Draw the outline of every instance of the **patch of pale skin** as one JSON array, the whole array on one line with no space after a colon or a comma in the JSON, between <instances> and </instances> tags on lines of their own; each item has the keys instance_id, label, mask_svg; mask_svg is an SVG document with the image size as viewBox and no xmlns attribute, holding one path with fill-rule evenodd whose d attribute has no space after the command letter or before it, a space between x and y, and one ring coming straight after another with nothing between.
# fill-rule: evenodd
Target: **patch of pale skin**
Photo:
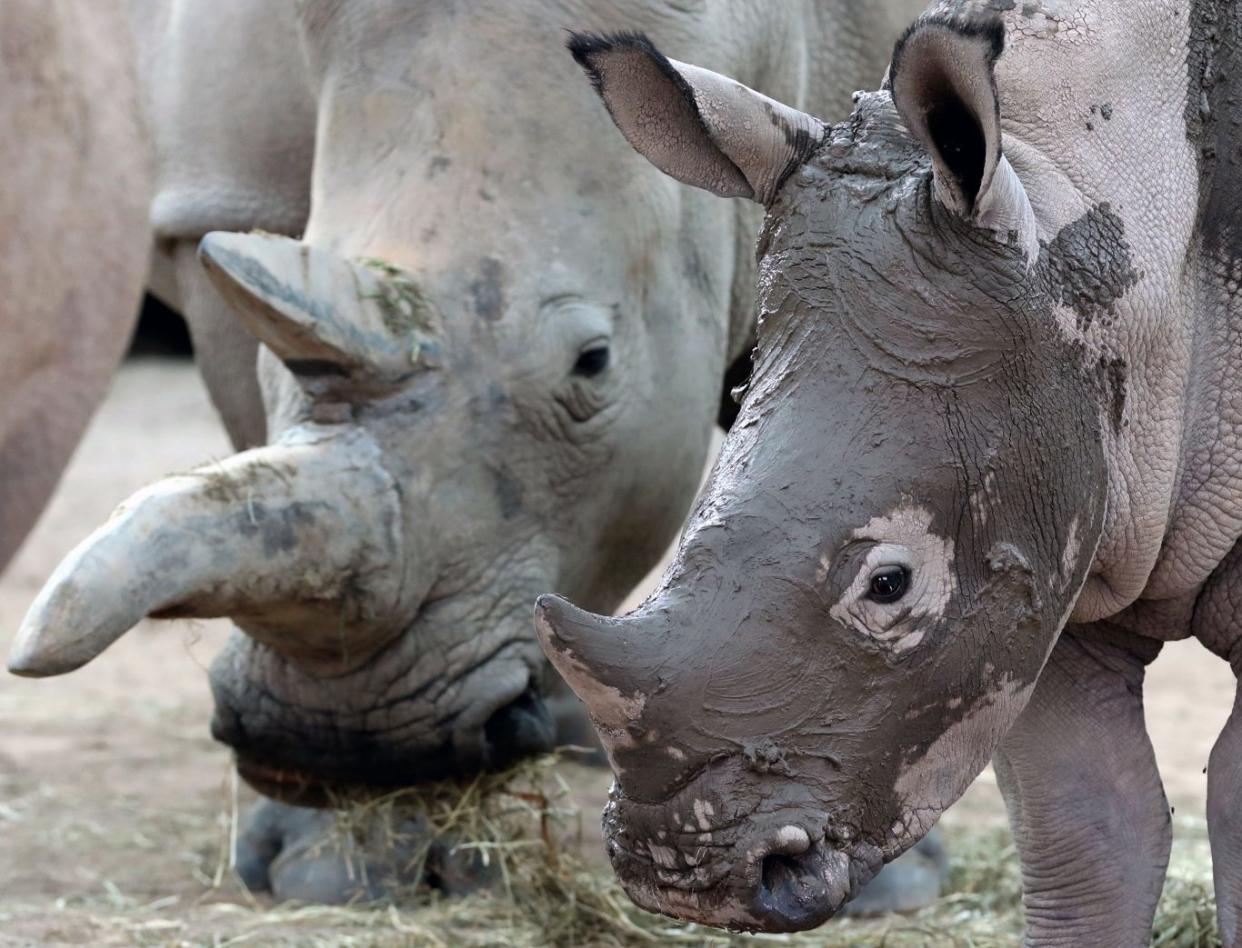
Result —
<instances>
[{"instance_id":1,"label":"patch of pale skin","mask_svg":"<svg viewBox=\"0 0 1242 948\"><path fill-rule=\"evenodd\" d=\"M995 506L999 506L999 498L996 492L996 479L994 471L988 471L980 488L972 491L969 500L973 521L979 529L985 528L990 517L990 510Z\"/></svg>"},{"instance_id":2,"label":"patch of pale skin","mask_svg":"<svg viewBox=\"0 0 1242 948\"><path fill-rule=\"evenodd\" d=\"M912 846L928 832L942 813L958 798L975 775L983 770L1004 732L1028 700L1033 684L1023 684L1014 680L1006 680L987 702L955 723L939 736L919 759L900 773L894 785L894 793L904 817L893 824L884 854L886 862Z\"/></svg>"},{"instance_id":3,"label":"patch of pale skin","mask_svg":"<svg viewBox=\"0 0 1242 948\"><path fill-rule=\"evenodd\" d=\"M557 649L555 663L558 670L591 712L592 719L600 726L605 747L630 746L633 740L626 729L626 725L640 719L646 704L646 697L640 694L628 698L618 689L601 683L569 649Z\"/></svg>"},{"instance_id":4,"label":"patch of pale skin","mask_svg":"<svg viewBox=\"0 0 1242 948\"><path fill-rule=\"evenodd\" d=\"M1060 581L1062 592L1072 580L1081 547L1080 522L1080 517L1076 513L1070 524L1068 539L1061 558Z\"/></svg>"},{"instance_id":5,"label":"patch of pale skin","mask_svg":"<svg viewBox=\"0 0 1242 948\"><path fill-rule=\"evenodd\" d=\"M714 816L714 808L710 802L705 800L694 800L693 809L700 830L707 831L711 829L710 817Z\"/></svg>"},{"instance_id":6,"label":"patch of pale skin","mask_svg":"<svg viewBox=\"0 0 1242 948\"><path fill-rule=\"evenodd\" d=\"M648 843L647 848L650 855L653 861L656 865L669 870L676 869L677 865L676 852L672 847L656 844Z\"/></svg>"},{"instance_id":7,"label":"patch of pale skin","mask_svg":"<svg viewBox=\"0 0 1242 948\"><path fill-rule=\"evenodd\" d=\"M854 541L875 541L853 581L829 612L835 619L899 653L915 647L923 638L926 620L942 618L957 588L953 540L931 533L932 511L919 505L903 505L884 515L873 518L867 525L852 532ZM912 588L895 603L878 603L866 597L871 576L878 567L900 565L909 570ZM819 576L826 578L830 563L821 558Z\"/></svg>"}]
</instances>

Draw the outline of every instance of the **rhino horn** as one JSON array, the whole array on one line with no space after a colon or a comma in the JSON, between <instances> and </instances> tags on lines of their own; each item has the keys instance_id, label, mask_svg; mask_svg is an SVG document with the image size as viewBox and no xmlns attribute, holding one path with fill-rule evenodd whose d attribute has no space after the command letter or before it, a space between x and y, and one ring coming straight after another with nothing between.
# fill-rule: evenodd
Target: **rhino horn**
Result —
<instances>
[{"instance_id":1,"label":"rhino horn","mask_svg":"<svg viewBox=\"0 0 1242 948\"><path fill-rule=\"evenodd\" d=\"M377 260L349 261L323 249L278 235L212 232L201 240L198 256L215 286L248 328L301 379L343 375L397 383L419 369L436 366L433 310L413 279L394 266Z\"/></svg>"},{"instance_id":2,"label":"rhino horn","mask_svg":"<svg viewBox=\"0 0 1242 948\"><path fill-rule=\"evenodd\" d=\"M243 630L292 657L331 657L348 644L351 652L365 654L392 638L404 571L399 490L383 467L379 448L361 428L293 428L279 442L159 482L135 494L61 562L29 610L9 658L9 671L33 678L67 673L92 660L144 617L232 617ZM317 642L306 630L326 608L341 620Z\"/></svg>"},{"instance_id":3,"label":"rhino horn","mask_svg":"<svg viewBox=\"0 0 1242 948\"><path fill-rule=\"evenodd\" d=\"M536 600L535 627L543 652L565 681L584 703L596 723L610 730L621 730L641 717L647 696L636 682L642 670L650 668L654 643L639 622L632 619L608 618L589 613L556 596L545 595Z\"/></svg>"}]
</instances>

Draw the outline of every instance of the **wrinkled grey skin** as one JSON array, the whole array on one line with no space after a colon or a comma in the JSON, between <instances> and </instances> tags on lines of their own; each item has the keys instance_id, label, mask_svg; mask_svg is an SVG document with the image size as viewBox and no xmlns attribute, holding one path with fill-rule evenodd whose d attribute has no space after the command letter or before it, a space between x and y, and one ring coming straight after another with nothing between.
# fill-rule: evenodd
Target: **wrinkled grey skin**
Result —
<instances>
[{"instance_id":1,"label":"wrinkled grey skin","mask_svg":"<svg viewBox=\"0 0 1242 948\"><path fill-rule=\"evenodd\" d=\"M139 119L137 79L121 0L104 0L85 9L61 0L16 0L0 9L0 244L0 572L5 567L43 509L122 356L139 307L148 235L145 212L151 186L146 131Z\"/></svg>"},{"instance_id":2,"label":"wrinkled grey skin","mask_svg":"<svg viewBox=\"0 0 1242 948\"><path fill-rule=\"evenodd\" d=\"M618 775L604 823L613 862L630 895L650 909L725 927L770 930L810 928L837 912L875 870L921 837L993 756L1022 858L1028 945L1145 945L1169 856L1170 817L1143 722L1142 673L1167 639L1195 636L1239 669L1237 541L1242 534L1239 417L1230 399L1242 353L1229 326L1242 315L1242 242L1238 235L1241 9L1237 4L946 3L915 24L898 45L885 90L861 96L851 119L805 141L800 164L722 136L739 107L710 100L722 82L633 43L598 44L585 63L622 132L638 150L682 179L719 193L722 154L751 179L782 168L759 243L759 340L750 392L660 589L633 614L614 620L591 615L554 596L540 599L536 621L547 654L587 705ZM1237 709L1209 764L1209 820L1222 939L1236 946L1242 885ZM626 103L640 101L660 120L635 121Z\"/></svg>"},{"instance_id":3,"label":"wrinkled grey skin","mask_svg":"<svg viewBox=\"0 0 1242 948\"><path fill-rule=\"evenodd\" d=\"M302 243L267 235L213 234L202 242L201 295L209 319L238 317L266 346L259 360L268 446L146 489L63 563L32 610L9 665L21 674L59 674L90 660L142 616L231 615L240 630L212 667L216 736L236 750L240 774L267 796L316 805L340 789L367 792L506 763L549 747L557 735L546 698L553 678L534 638L528 610L543 589L560 588L599 611L610 611L655 562L682 523L701 474L727 365L748 351L753 330L753 235L761 210L681 188L645 164L615 135L562 51L559 25L636 26L785 100L819 112L847 113L850 89L879 78L891 38L911 12L822 3L553 2L464 4L309 0L298 7L296 25L317 125L309 217ZM204 228L294 230L297 127L274 125L254 155L232 121L216 124L213 100L238 92L244 127L266 107L262 81L234 90L247 71L212 68L215 86L191 84L206 60L277 56L272 24L254 25L242 53L194 43L204 11L187 2L169 20L179 40L152 73L177 65L166 92L178 122L163 140L170 155L200 135L221 135L203 154L165 157L155 218L181 260ZM298 837L308 822L265 805L255 819L251 851L270 859L272 835ZM322 891L272 877L276 891L320 898ZM272 195L258 187L276 168L287 175ZM293 81L264 58L261 75Z\"/></svg>"}]
</instances>

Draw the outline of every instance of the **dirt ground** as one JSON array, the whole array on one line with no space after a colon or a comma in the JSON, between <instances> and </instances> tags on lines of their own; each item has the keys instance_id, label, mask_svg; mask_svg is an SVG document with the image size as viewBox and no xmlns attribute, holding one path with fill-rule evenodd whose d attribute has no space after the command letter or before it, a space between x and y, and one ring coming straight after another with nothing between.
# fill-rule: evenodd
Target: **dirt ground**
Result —
<instances>
[{"instance_id":1,"label":"dirt ground","mask_svg":"<svg viewBox=\"0 0 1242 948\"><path fill-rule=\"evenodd\" d=\"M263 944L277 933L247 925L254 906L228 876L226 854L232 816L248 795L233 782L228 754L207 735L210 705L205 668L223 641L226 623L147 622L87 668L58 680L26 681L0 673L0 944ZM6 651L25 611L55 564L129 493L158 477L230 453L197 377L188 362L148 358L129 362L120 374L35 533L0 581L0 651ZM1190 642L1170 645L1152 668L1146 692L1149 723L1179 832L1200 835L1208 752L1232 702L1233 682L1226 665ZM1004 812L989 770L945 819L947 827L1000 823ZM605 793L606 774L571 767L570 781L592 827ZM364 943L325 935L306 940L321 944Z\"/></svg>"}]
</instances>

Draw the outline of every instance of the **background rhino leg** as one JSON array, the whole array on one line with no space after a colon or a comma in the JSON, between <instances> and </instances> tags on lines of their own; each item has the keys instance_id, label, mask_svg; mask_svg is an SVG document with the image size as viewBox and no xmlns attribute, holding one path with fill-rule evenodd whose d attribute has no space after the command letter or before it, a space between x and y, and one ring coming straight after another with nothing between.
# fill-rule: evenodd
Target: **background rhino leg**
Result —
<instances>
[{"instance_id":1,"label":"background rhino leg","mask_svg":"<svg viewBox=\"0 0 1242 948\"><path fill-rule=\"evenodd\" d=\"M867 917L897 912L902 913L912 912L926 907L937 901L948 878L949 860L940 831L937 827L895 861L887 865L846 905L842 916Z\"/></svg>"},{"instance_id":2,"label":"background rhino leg","mask_svg":"<svg viewBox=\"0 0 1242 948\"><path fill-rule=\"evenodd\" d=\"M258 342L245 328L212 284L197 256L197 240L177 240L173 254L178 290L182 311L191 335L197 364L213 404L220 416L235 448L241 450L266 444L266 422L257 373Z\"/></svg>"},{"instance_id":3,"label":"background rhino leg","mask_svg":"<svg viewBox=\"0 0 1242 948\"><path fill-rule=\"evenodd\" d=\"M1170 814L1144 721L1142 691L1145 669L1162 645L1103 625L1065 629L1037 683L1032 698L993 760L1022 862L1027 946L1132 946L1148 943L1172 844Z\"/></svg>"},{"instance_id":4,"label":"background rhino leg","mask_svg":"<svg viewBox=\"0 0 1242 948\"><path fill-rule=\"evenodd\" d=\"M336 905L393 899L424 885L450 895L464 895L495 883L495 867L484 866L476 850L453 851L452 840L432 839L421 820L401 818L390 810L356 811L356 815L339 815L334 811L293 806L263 797L247 814L235 848L236 870L248 888L256 892L269 892L279 901L291 900Z\"/></svg>"}]
</instances>

